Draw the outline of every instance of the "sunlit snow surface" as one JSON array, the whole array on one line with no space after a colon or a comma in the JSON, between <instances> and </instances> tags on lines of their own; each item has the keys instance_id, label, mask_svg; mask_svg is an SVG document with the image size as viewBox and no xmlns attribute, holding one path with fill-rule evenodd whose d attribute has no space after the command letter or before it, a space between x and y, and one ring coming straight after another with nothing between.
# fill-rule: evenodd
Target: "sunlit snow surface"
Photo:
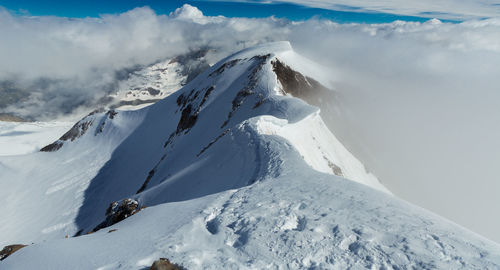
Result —
<instances>
[{"instance_id":1,"label":"sunlit snow surface","mask_svg":"<svg viewBox=\"0 0 500 270\"><path fill-rule=\"evenodd\" d=\"M0 158L0 201L4 207L0 214L0 245L19 243L31 244L0 263L1 269L31 269L41 267L48 269L145 269L158 257L166 257L191 269L325 269L498 269L500 265L500 247L452 223L376 189L386 190L373 175L365 171L363 165L345 149L325 126L316 108L288 95L283 96L270 62L277 58L306 74L310 63L301 63L286 42L266 45L243 51L221 61L180 90L152 106L136 111L120 111L112 119L104 112L91 115L80 121L91 123L85 134L73 141L67 141L57 152ZM84 235L103 220L105 211L110 203L128 197L134 198L147 208L120 223L92 234L66 238L81 230ZM316 158L322 155L341 169L346 179L333 175L326 160ZM199 112L192 125L187 121L194 111ZM135 194L145 182L145 190Z\"/></svg>"},{"instance_id":2,"label":"sunlit snow surface","mask_svg":"<svg viewBox=\"0 0 500 270\"><path fill-rule=\"evenodd\" d=\"M52 142L58 138L74 124L70 122L6 122L0 121L0 156L13 155L18 155L32 153L37 151L44 146Z\"/></svg>"}]
</instances>

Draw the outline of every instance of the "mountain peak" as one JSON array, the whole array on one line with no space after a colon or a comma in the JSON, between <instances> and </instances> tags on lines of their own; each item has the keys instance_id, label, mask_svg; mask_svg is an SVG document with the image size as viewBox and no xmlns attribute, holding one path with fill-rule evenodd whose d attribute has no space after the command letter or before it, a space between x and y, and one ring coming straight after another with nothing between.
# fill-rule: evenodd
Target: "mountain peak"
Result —
<instances>
[{"instance_id":1,"label":"mountain peak","mask_svg":"<svg viewBox=\"0 0 500 270\"><path fill-rule=\"evenodd\" d=\"M150 265L156 257L168 257L190 269L209 268L402 268L494 268L500 264L500 248L446 221L397 199L338 141L325 120L333 108L336 93L306 71L321 69L293 52L288 42L279 42L249 48L223 59L176 92L151 106L135 111L97 111L82 120L60 140L56 151L7 160L1 165L10 169L0 171L2 179L11 179L9 189L0 182L0 201L16 210L0 212L0 244L41 243L25 247L4 261L7 268L31 269L43 262L47 268L61 268L64 263L82 265L92 260L93 266L135 268ZM13 198L5 190L21 190ZM46 259L56 254L69 260ZM65 235L75 235L60 244Z\"/></svg>"},{"instance_id":2,"label":"mountain peak","mask_svg":"<svg viewBox=\"0 0 500 270\"><path fill-rule=\"evenodd\" d=\"M246 58L258 55L275 54L290 51L294 51L289 41L279 41L275 42L266 43L247 48L240 51L221 61L223 62L229 59L238 57L239 58Z\"/></svg>"}]
</instances>

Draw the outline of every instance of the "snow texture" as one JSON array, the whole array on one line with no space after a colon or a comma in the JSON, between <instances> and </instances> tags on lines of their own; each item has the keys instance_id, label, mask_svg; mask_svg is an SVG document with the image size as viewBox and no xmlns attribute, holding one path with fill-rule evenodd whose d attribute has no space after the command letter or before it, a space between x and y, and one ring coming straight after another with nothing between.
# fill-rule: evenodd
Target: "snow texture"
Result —
<instances>
[{"instance_id":1,"label":"snow texture","mask_svg":"<svg viewBox=\"0 0 500 270\"><path fill-rule=\"evenodd\" d=\"M289 95L283 95L270 61L279 59L305 75L311 63L302 63L286 41L247 49L222 60L175 93L149 107L134 111L119 111L112 119L107 112L97 112L79 121L90 123L84 134L63 144L56 152L0 157L0 203L4 206L0 214L0 246L17 243L33 244L15 253L0 263L1 269L36 269L42 265L47 269L145 269L161 256L191 269L498 269L500 265L500 247L446 220L394 197L342 145L323 123L317 108ZM85 235L103 221L109 204L129 197L147 208L110 227Z\"/></svg>"},{"instance_id":2,"label":"snow texture","mask_svg":"<svg viewBox=\"0 0 500 270\"><path fill-rule=\"evenodd\" d=\"M39 149L55 140L59 136L71 127L72 123L68 122L6 122L0 121L0 156L15 155L19 155L31 153L38 151Z\"/></svg>"}]
</instances>

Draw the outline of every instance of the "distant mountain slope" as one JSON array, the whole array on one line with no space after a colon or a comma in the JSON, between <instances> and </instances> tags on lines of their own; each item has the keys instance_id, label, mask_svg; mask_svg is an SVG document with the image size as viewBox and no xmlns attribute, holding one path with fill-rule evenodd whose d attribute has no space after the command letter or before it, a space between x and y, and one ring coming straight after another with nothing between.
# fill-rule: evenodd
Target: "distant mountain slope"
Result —
<instances>
[{"instance_id":1,"label":"distant mountain slope","mask_svg":"<svg viewBox=\"0 0 500 270\"><path fill-rule=\"evenodd\" d=\"M176 91L192 80L202 72L210 67L204 58L207 50L198 50L182 55L131 71L123 71L119 78L116 91L110 95L112 98L111 107L116 108L124 108L128 109L135 108L140 108L142 104L150 104L162 99Z\"/></svg>"},{"instance_id":2,"label":"distant mountain slope","mask_svg":"<svg viewBox=\"0 0 500 270\"><path fill-rule=\"evenodd\" d=\"M174 56L146 65L134 65L114 71L105 82L101 82L94 85L86 85L80 90L85 92L77 95L72 87L83 87L69 85L67 92L54 92L56 88L69 81L63 81L56 79L42 78L27 82L0 80L0 121L18 121L22 120L39 121L45 121L63 117L70 117L90 108L101 107L117 108L129 110L142 108L164 98L181 88L210 66L205 56L211 49L205 48ZM92 91L92 96L84 96Z\"/></svg>"},{"instance_id":3,"label":"distant mountain slope","mask_svg":"<svg viewBox=\"0 0 500 270\"><path fill-rule=\"evenodd\" d=\"M264 45L242 51L222 60L175 93L149 107L135 111L96 111L77 123L57 141L35 154L0 158L0 203L7 206L0 214L0 245L36 243L15 253L0 264L4 269L27 269L41 265L51 269L143 269L159 257L167 257L191 269L319 268L354 269L494 269L500 267L500 247L432 214L395 198L349 153L324 124L323 117L330 107L324 101L336 96L321 83L325 77L318 66L295 54L287 42Z\"/></svg>"}]
</instances>

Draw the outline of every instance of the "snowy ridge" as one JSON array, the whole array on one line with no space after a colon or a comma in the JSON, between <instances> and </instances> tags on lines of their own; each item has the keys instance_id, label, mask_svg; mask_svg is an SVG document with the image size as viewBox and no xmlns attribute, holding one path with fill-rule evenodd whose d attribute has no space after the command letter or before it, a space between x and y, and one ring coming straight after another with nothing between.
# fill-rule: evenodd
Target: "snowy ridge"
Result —
<instances>
[{"instance_id":1,"label":"snowy ridge","mask_svg":"<svg viewBox=\"0 0 500 270\"><path fill-rule=\"evenodd\" d=\"M390 195L372 174L366 172L362 164L346 150L324 124L318 109L287 93L296 82L286 80L276 72L278 59L301 73L315 68L306 62L300 69L302 58L296 55L286 41L243 50L219 62L178 91L149 107L135 111L98 112L82 119L77 135L52 152L13 157L0 157L0 165L10 169L0 171L0 191L0 202L8 208L0 214L0 245L35 242L0 262L2 269L27 269L42 265L51 269L144 269L159 257L166 257L191 269L286 269L290 268L377 269L494 269L500 266L500 247L424 210L408 204ZM121 222L88 235L105 219L106 210L110 203L130 197L146 208ZM299 77L313 89L320 86L309 77ZM298 74L286 69L287 74Z\"/></svg>"},{"instance_id":2,"label":"snowy ridge","mask_svg":"<svg viewBox=\"0 0 500 270\"><path fill-rule=\"evenodd\" d=\"M286 120L265 116L259 117L256 122L256 128L260 134L271 135L277 135L286 139L295 147L306 163L316 170L325 173L347 178L385 192L390 193L384 186L380 184L375 176L366 172L364 167L335 137L326 127L318 113L314 113L299 122L289 124Z\"/></svg>"}]
</instances>

